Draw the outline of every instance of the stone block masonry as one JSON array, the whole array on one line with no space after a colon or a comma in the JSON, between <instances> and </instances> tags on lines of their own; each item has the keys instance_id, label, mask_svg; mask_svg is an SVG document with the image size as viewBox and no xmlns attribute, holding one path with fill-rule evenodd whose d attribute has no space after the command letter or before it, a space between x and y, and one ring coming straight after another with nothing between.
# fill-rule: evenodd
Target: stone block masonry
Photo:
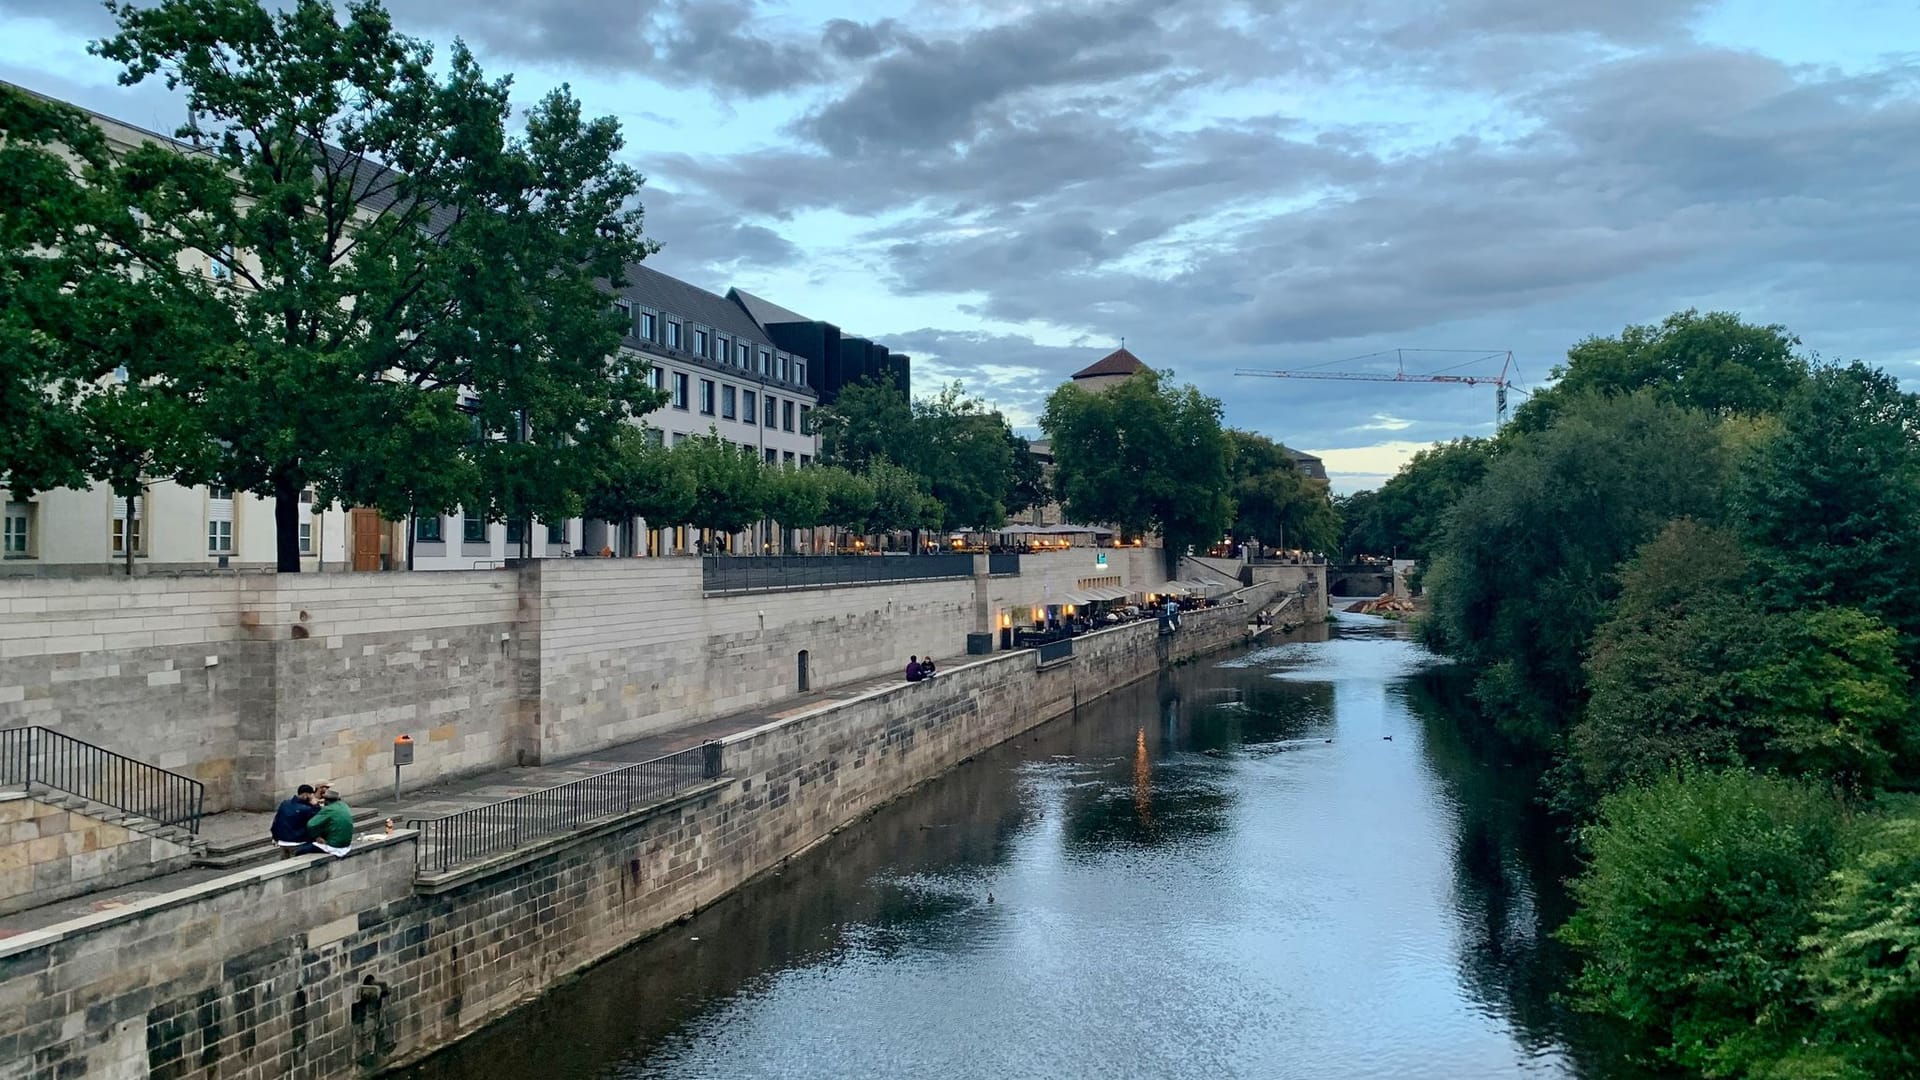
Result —
<instances>
[{"instance_id":1,"label":"stone block masonry","mask_svg":"<svg viewBox=\"0 0 1920 1080\"><path fill-rule=\"evenodd\" d=\"M1091 548L1024 557L1020 577L894 583L704 598L698 559L544 560L514 570L362 575L239 575L174 581L155 577L0 580L0 726L40 724L122 754L193 776L207 785L207 810L267 809L298 783L327 779L356 796L391 784L391 746L401 733L416 740L416 762L404 775L409 785L590 752L650 734L760 706L797 692L804 660L809 687L832 686L902 668L909 653L959 654L984 616L1067 596L1081 579L1118 577L1142 591L1160 583L1158 550L1110 549L1104 568Z\"/></svg>"},{"instance_id":2,"label":"stone block masonry","mask_svg":"<svg viewBox=\"0 0 1920 1080\"><path fill-rule=\"evenodd\" d=\"M0 1080L135 1076L321 1080L378 1074L440 1048L594 962L718 898L873 809L971 756L1172 662L1245 639L1249 605L1190 614L1178 634L1161 637L1152 623L1134 623L1077 638L1073 660L1042 670L1031 651L1007 653L953 667L931 682L890 686L782 719L728 739L726 783L592 828L569 841L421 885L414 875L414 836L368 837L347 860L307 857L242 871L167 895L0 941Z\"/></svg>"},{"instance_id":3,"label":"stone block masonry","mask_svg":"<svg viewBox=\"0 0 1920 1080\"><path fill-rule=\"evenodd\" d=\"M107 888L185 867L193 855L185 845L19 792L0 793L0 914L12 913L98 889Z\"/></svg>"}]
</instances>

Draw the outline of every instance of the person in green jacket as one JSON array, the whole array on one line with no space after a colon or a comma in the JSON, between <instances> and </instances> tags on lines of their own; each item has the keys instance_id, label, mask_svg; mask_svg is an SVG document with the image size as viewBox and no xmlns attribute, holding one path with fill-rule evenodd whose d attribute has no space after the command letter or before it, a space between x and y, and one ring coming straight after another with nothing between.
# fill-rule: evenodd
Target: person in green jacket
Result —
<instances>
[{"instance_id":1,"label":"person in green jacket","mask_svg":"<svg viewBox=\"0 0 1920 1080\"><path fill-rule=\"evenodd\" d=\"M345 857L350 850L353 834L353 823L351 808L337 790L327 790L321 809L308 820L307 825L312 849L325 852L336 857Z\"/></svg>"}]
</instances>

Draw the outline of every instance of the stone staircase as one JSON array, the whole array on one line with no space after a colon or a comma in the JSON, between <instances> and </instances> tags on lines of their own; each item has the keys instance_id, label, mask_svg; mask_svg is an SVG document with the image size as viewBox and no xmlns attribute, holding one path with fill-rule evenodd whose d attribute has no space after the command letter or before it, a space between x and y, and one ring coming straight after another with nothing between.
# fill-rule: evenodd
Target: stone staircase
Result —
<instances>
[{"instance_id":1,"label":"stone staircase","mask_svg":"<svg viewBox=\"0 0 1920 1080\"><path fill-rule=\"evenodd\" d=\"M165 824L143 815L122 810L56 789L41 789L37 787L28 794L36 800L150 837L168 841L199 853L204 847L204 841L183 826Z\"/></svg>"}]
</instances>

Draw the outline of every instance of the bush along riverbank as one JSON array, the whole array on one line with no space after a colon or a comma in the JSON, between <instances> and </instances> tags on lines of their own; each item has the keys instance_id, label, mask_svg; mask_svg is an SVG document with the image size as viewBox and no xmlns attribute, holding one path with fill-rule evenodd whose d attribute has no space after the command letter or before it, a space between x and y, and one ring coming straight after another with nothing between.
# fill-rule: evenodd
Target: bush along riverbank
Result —
<instances>
[{"instance_id":1,"label":"bush along riverbank","mask_svg":"<svg viewBox=\"0 0 1920 1080\"><path fill-rule=\"evenodd\" d=\"M1813 363L1785 330L1691 312L1574 347L1555 387L1535 395L1490 446L1485 475L1451 502L1426 585L1433 607L1422 636L1473 670L1475 700L1509 738L1553 756L1545 797L1565 819L1583 865L1571 885L1578 908L1558 934L1585 958L1569 997L1632 1028L1651 1062L1711 1077L1870 1078L1920 1076L1920 798L1920 712L1913 699L1920 649L1920 400L1879 369Z\"/></svg>"}]
</instances>

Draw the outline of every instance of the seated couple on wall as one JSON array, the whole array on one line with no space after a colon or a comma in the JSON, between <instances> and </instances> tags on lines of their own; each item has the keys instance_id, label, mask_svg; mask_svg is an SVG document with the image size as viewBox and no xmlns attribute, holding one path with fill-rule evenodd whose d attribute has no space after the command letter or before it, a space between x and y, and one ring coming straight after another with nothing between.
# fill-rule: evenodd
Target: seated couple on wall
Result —
<instances>
[{"instance_id":1,"label":"seated couple on wall","mask_svg":"<svg viewBox=\"0 0 1920 1080\"><path fill-rule=\"evenodd\" d=\"M906 680L910 682L921 681L935 678L937 673L934 659L930 656L923 661L917 655L911 656L905 671Z\"/></svg>"},{"instance_id":2,"label":"seated couple on wall","mask_svg":"<svg viewBox=\"0 0 1920 1080\"><path fill-rule=\"evenodd\" d=\"M301 784L293 797L278 806L271 828L271 834L284 859L302 853L324 852L337 858L344 857L349 853L353 836L352 811L342 795L323 782L317 786Z\"/></svg>"}]
</instances>

